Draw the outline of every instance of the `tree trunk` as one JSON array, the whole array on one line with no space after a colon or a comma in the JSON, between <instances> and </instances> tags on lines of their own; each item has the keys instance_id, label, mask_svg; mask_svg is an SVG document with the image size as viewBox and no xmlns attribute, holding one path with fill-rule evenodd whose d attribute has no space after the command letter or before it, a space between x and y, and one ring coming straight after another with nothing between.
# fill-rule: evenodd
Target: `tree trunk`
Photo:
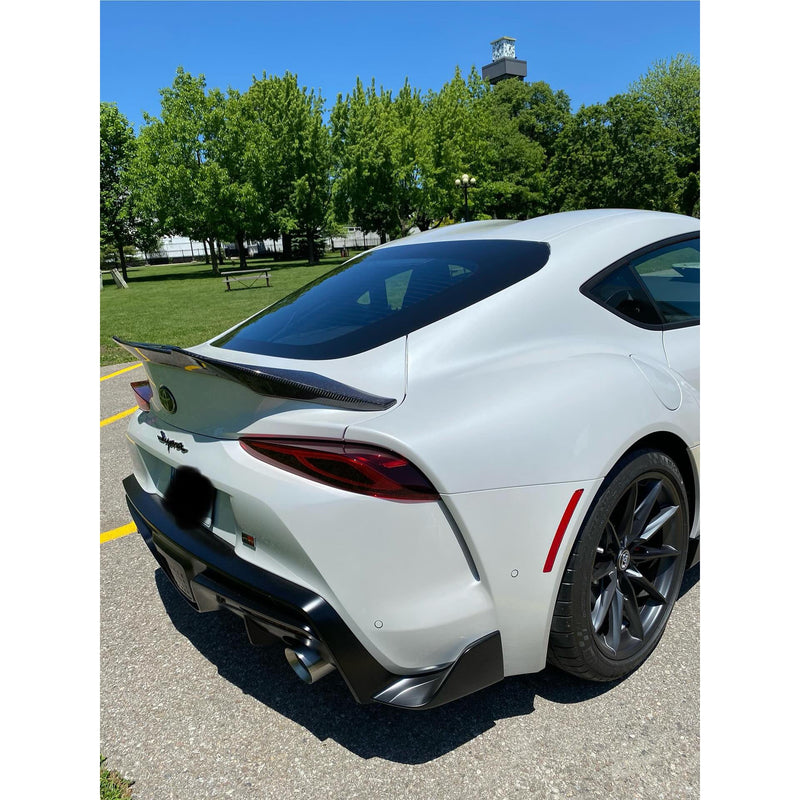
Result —
<instances>
[{"instance_id":1,"label":"tree trunk","mask_svg":"<svg viewBox=\"0 0 800 800\"><path fill-rule=\"evenodd\" d=\"M123 280L127 283L128 282L127 267L123 246L120 244L117 245L118 250L118 254L120 259L120 265L121 267Z\"/></svg>"},{"instance_id":2,"label":"tree trunk","mask_svg":"<svg viewBox=\"0 0 800 800\"><path fill-rule=\"evenodd\" d=\"M202 240L204 252L204 260L206 265L207 265L211 262L209 262L209 257L207 245L205 239Z\"/></svg>"},{"instance_id":3,"label":"tree trunk","mask_svg":"<svg viewBox=\"0 0 800 800\"><path fill-rule=\"evenodd\" d=\"M213 237L209 237L208 241L211 257L212 272L215 276L219 276L219 270L216 253L214 247ZM204 248L206 243L204 239Z\"/></svg>"},{"instance_id":4,"label":"tree trunk","mask_svg":"<svg viewBox=\"0 0 800 800\"><path fill-rule=\"evenodd\" d=\"M237 247L239 255L239 265L241 269L247 269L246 253L244 243L244 236L243 232L237 232L236 237Z\"/></svg>"},{"instance_id":5,"label":"tree trunk","mask_svg":"<svg viewBox=\"0 0 800 800\"><path fill-rule=\"evenodd\" d=\"M292 235L287 233L281 233L282 245L282 260L291 260L292 256Z\"/></svg>"},{"instance_id":6,"label":"tree trunk","mask_svg":"<svg viewBox=\"0 0 800 800\"><path fill-rule=\"evenodd\" d=\"M308 258L308 262L310 266L316 263L315 255L314 242L314 231L307 232Z\"/></svg>"},{"instance_id":7,"label":"tree trunk","mask_svg":"<svg viewBox=\"0 0 800 800\"><path fill-rule=\"evenodd\" d=\"M220 240L218 238L216 241L218 259L221 266L224 262L224 256L223 251Z\"/></svg>"},{"instance_id":8,"label":"tree trunk","mask_svg":"<svg viewBox=\"0 0 800 800\"><path fill-rule=\"evenodd\" d=\"M387 241L387 236L385 231L381 230L380 233L380 243L384 245Z\"/></svg>"}]
</instances>

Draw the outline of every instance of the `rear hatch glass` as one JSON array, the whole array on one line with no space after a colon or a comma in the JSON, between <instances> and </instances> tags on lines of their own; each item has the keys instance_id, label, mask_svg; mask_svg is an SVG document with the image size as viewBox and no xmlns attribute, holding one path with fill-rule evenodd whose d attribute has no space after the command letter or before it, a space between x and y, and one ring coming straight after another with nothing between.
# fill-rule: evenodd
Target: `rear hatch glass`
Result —
<instances>
[{"instance_id":1,"label":"rear hatch glass","mask_svg":"<svg viewBox=\"0 0 800 800\"><path fill-rule=\"evenodd\" d=\"M377 347L461 310L492 295L535 273L546 264L550 249L545 243L508 240L472 240L399 245L370 251L338 268L276 303L213 342L214 346L237 351L299 359L330 359L347 357Z\"/></svg>"}]
</instances>

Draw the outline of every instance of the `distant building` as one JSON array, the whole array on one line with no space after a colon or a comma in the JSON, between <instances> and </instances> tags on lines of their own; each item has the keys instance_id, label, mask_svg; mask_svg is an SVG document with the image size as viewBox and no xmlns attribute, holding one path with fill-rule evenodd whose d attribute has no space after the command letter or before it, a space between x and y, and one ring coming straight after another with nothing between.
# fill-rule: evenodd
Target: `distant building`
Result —
<instances>
[{"instance_id":1,"label":"distant building","mask_svg":"<svg viewBox=\"0 0 800 800\"><path fill-rule=\"evenodd\" d=\"M527 72L527 61L516 59L515 48L515 39L510 37L501 37L491 43L492 51L492 63L482 67L482 77L493 85L504 79L511 78L525 79Z\"/></svg>"},{"instance_id":2,"label":"distant building","mask_svg":"<svg viewBox=\"0 0 800 800\"><path fill-rule=\"evenodd\" d=\"M207 253L207 246L201 241L192 240L182 236L166 236L161 238L157 251L145 253L137 250L136 256L152 265L172 263L182 263L205 260ZM358 227L351 226L340 236L326 237L326 246L333 250L347 248L366 249L380 244L380 236L374 232L364 232ZM282 240L267 240L245 241L246 257L271 257L276 253L282 253L283 249ZM222 242L222 249L226 258L238 258L238 246L234 243Z\"/></svg>"}]
</instances>

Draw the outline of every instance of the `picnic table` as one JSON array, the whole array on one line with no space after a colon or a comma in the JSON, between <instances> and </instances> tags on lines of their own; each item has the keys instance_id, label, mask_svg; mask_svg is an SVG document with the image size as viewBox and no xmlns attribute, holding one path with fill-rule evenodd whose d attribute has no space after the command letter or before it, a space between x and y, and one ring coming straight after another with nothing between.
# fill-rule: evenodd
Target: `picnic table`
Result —
<instances>
[{"instance_id":1,"label":"picnic table","mask_svg":"<svg viewBox=\"0 0 800 800\"><path fill-rule=\"evenodd\" d=\"M231 280L244 284L248 287L254 286L259 279L264 278L266 282L266 286L270 286L270 271L265 267L260 269L223 271L220 273L226 284L226 291L231 290Z\"/></svg>"}]
</instances>

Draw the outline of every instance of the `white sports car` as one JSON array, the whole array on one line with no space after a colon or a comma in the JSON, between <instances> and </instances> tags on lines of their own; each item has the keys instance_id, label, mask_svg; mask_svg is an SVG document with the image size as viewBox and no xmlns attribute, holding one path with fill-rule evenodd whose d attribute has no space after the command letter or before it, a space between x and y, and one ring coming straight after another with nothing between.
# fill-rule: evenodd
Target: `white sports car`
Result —
<instances>
[{"instance_id":1,"label":"white sports car","mask_svg":"<svg viewBox=\"0 0 800 800\"><path fill-rule=\"evenodd\" d=\"M145 364L148 380L134 384L141 408L128 430L134 472L123 482L133 519L150 550L180 592L199 612L226 608L243 618L252 643L282 640L295 672L309 683L337 668L356 700L417 709L438 706L514 674L540 671L548 662L589 680L614 680L636 669L656 646L671 613L686 568L699 557L699 220L673 214L627 210L567 212L525 221L480 221L438 229L371 249L219 336L192 349L118 341Z\"/></svg>"}]
</instances>

